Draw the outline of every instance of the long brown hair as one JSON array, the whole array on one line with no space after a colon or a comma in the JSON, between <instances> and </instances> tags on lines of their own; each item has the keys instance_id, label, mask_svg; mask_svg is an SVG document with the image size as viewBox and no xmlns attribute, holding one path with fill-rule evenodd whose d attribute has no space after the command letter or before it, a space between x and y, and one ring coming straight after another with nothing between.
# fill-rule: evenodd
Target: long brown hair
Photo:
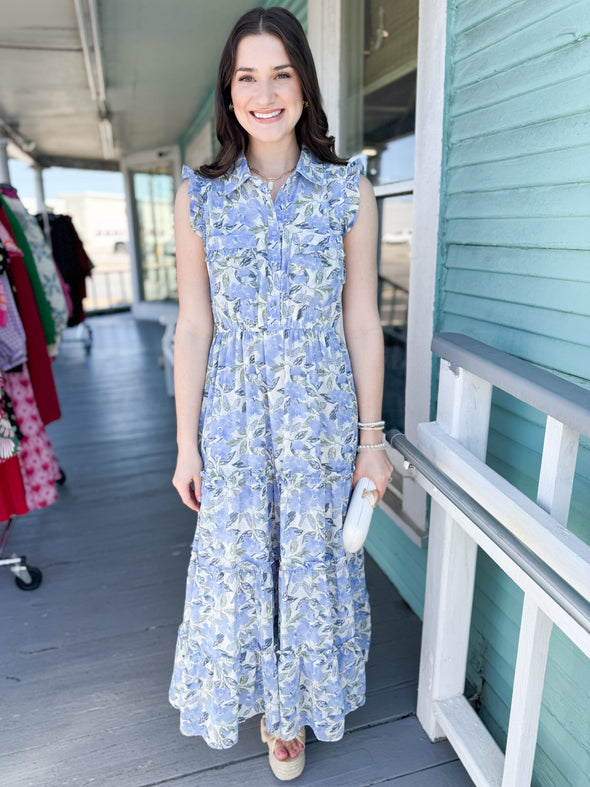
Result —
<instances>
[{"instance_id":1,"label":"long brown hair","mask_svg":"<svg viewBox=\"0 0 590 787\"><path fill-rule=\"evenodd\" d=\"M279 7L264 8L258 7L242 15L236 23L224 47L220 61L215 97L216 130L220 148L214 160L198 169L199 174L208 178L217 178L225 174L234 164L238 154L247 148L248 136L229 107L231 100L231 83L235 68L238 44L245 36L267 34L275 36L283 43L291 64L299 76L302 88L303 98L308 104L304 109L295 129L298 144L306 146L320 160L328 163L343 164L347 162L336 155L333 137L327 135L328 123L322 104L318 80L312 54L304 30L295 16L286 9Z\"/></svg>"}]
</instances>

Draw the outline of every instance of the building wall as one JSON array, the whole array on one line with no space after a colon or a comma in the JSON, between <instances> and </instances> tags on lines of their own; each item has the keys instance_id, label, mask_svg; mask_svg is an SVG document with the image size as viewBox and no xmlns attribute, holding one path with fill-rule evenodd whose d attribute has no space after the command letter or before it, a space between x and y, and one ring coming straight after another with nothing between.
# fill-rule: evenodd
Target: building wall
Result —
<instances>
[{"instance_id":1,"label":"building wall","mask_svg":"<svg viewBox=\"0 0 590 787\"><path fill-rule=\"evenodd\" d=\"M492 0L449 0L443 171L435 330L461 332L540 365L590 389L590 223L587 216L590 203L590 138L588 77L590 58L590 2L565 0ZM590 771L590 663L556 630L552 636L533 783L541 785L587 784ZM468 671L470 690L480 694L482 718L502 747L505 742L523 595L485 556L479 556ZM495 391L487 463L531 497L535 497L545 421L539 412ZM569 528L590 542L590 443L581 441Z\"/></svg>"}]
</instances>

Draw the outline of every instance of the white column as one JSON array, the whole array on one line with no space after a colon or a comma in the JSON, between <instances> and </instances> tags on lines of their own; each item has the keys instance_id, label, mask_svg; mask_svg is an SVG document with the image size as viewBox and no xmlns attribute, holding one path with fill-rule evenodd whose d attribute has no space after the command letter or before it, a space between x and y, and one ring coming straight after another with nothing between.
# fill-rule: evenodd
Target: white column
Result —
<instances>
[{"instance_id":1,"label":"white column","mask_svg":"<svg viewBox=\"0 0 590 787\"><path fill-rule=\"evenodd\" d=\"M45 199L43 176L43 169L39 164L35 164L33 168L35 179L35 183L37 203L37 213L41 214L43 218L44 232L46 239L50 242L50 228Z\"/></svg>"},{"instance_id":2,"label":"white column","mask_svg":"<svg viewBox=\"0 0 590 787\"><path fill-rule=\"evenodd\" d=\"M45 206L45 198L43 176L43 169L39 164L35 164L33 167L35 182L37 205L37 213L43 213Z\"/></svg>"},{"instance_id":3,"label":"white column","mask_svg":"<svg viewBox=\"0 0 590 787\"><path fill-rule=\"evenodd\" d=\"M342 77L340 68L342 29L342 0L308 0L308 38L314 59L324 106L328 118L329 128L329 133L335 137L337 150L340 150L342 138L341 117L341 95Z\"/></svg>"},{"instance_id":4,"label":"white column","mask_svg":"<svg viewBox=\"0 0 590 787\"><path fill-rule=\"evenodd\" d=\"M430 420L431 390L431 355L430 348L433 332L434 300L438 246L438 235L442 153L447 0L420 0L419 19L416 112L416 137L414 215L409 292L405 431L409 440L416 442L418 424Z\"/></svg>"},{"instance_id":5,"label":"white column","mask_svg":"<svg viewBox=\"0 0 590 787\"><path fill-rule=\"evenodd\" d=\"M363 4L355 0L308 0L308 38L316 67L324 108L328 117L329 134L335 137L336 152L344 157L359 153L362 146L362 119L363 101L362 90L363 68Z\"/></svg>"},{"instance_id":6,"label":"white column","mask_svg":"<svg viewBox=\"0 0 590 787\"><path fill-rule=\"evenodd\" d=\"M0 137L0 182L8 184L10 181L10 177L8 163L7 147L9 140L5 137Z\"/></svg>"},{"instance_id":7,"label":"white column","mask_svg":"<svg viewBox=\"0 0 590 787\"><path fill-rule=\"evenodd\" d=\"M124 186L129 235L129 251L131 266L131 273L133 296L133 305L135 306L141 302L143 289L142 287L141 254L139 246L139 235L137 227L135 207L135 200L133 186L133 177L132 170L122 162L122 170L124 181Z\"/></svg>"},{"instance_id":8,"label":"white column","mask_svg":"<svg viewBox=\"0 0 590 787\"><path fill-rule=\"evenodd\" d=\"M409 293L406 384L405 395L405 432L409 440L416 444L418 424L430 420L432 355L430 349L433 333L434 297L436 281L442 152L447 0L419 0L418 58L416 96L416 137L414 211ZM413 480L404 479L403 494L403 508L414 522L424 522L426 508L426 495Z\"/></svg>"}]
</instances>

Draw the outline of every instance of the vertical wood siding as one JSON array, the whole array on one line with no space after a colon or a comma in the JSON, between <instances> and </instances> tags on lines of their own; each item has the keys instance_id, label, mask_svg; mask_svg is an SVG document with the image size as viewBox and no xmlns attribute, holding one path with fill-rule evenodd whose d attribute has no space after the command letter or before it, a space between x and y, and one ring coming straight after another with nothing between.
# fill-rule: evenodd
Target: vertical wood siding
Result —
<instances>
[{"instance_id":1,"label":"vertical wood siding","mask_svg":"<svg viewBox=\"0 0 590 787\"><path fill-rule=\"evenodd\" d=\"M462 332L535 363L590 389L590 0L449 0L445 136L441 206L439 271L435 329ZM533 783L539 785L590 785L590 663L558 630L552 634ZM469 690L480 695L482 718L500 744L505 744L522 601L522 593L482 554L478 562L468 673ZM535 498L544 428L543 415L500 392L495 392L487 462L530 497ZM584 438L580 447L569 528L590 542L590 442Z\"/></svg>"}]
</instances>

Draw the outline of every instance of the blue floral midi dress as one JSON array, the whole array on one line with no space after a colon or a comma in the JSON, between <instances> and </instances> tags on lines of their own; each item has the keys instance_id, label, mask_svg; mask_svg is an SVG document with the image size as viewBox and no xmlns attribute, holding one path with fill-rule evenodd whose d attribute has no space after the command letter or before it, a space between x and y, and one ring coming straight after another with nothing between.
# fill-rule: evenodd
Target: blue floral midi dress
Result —
<instances>
[{"instance_id":1,"label":"blue floral midi dress","mask_svg":"<svg viewBox=\"0 0 590 787\"><path fill-rule=\"evenodd\" d=\"M180 712L180 730L185 735L201 735L212 748L228 748L237 742L239 722L265 712L267 729L286 740L294 738L303 724L310 726L319 740L338 741L344 733L344 716L365 702L365 669L370 639L370 616L362 552L347 556L342 545L342 525L350 494L357 442L357 405L350 361L342 331L341 292L345 277L343 237L355 222L359 200L359 166L320 163L304 146L297 167L273 201L265 183L250 172L243 153L229 173L219 179L204 179L185 166L181 175L189 180L192 229L203 237L215 325L199 422L199 446L203 461L202 500L189 564L183 622L179 627L169 700Z\"/></svg>"}]
</instances>

